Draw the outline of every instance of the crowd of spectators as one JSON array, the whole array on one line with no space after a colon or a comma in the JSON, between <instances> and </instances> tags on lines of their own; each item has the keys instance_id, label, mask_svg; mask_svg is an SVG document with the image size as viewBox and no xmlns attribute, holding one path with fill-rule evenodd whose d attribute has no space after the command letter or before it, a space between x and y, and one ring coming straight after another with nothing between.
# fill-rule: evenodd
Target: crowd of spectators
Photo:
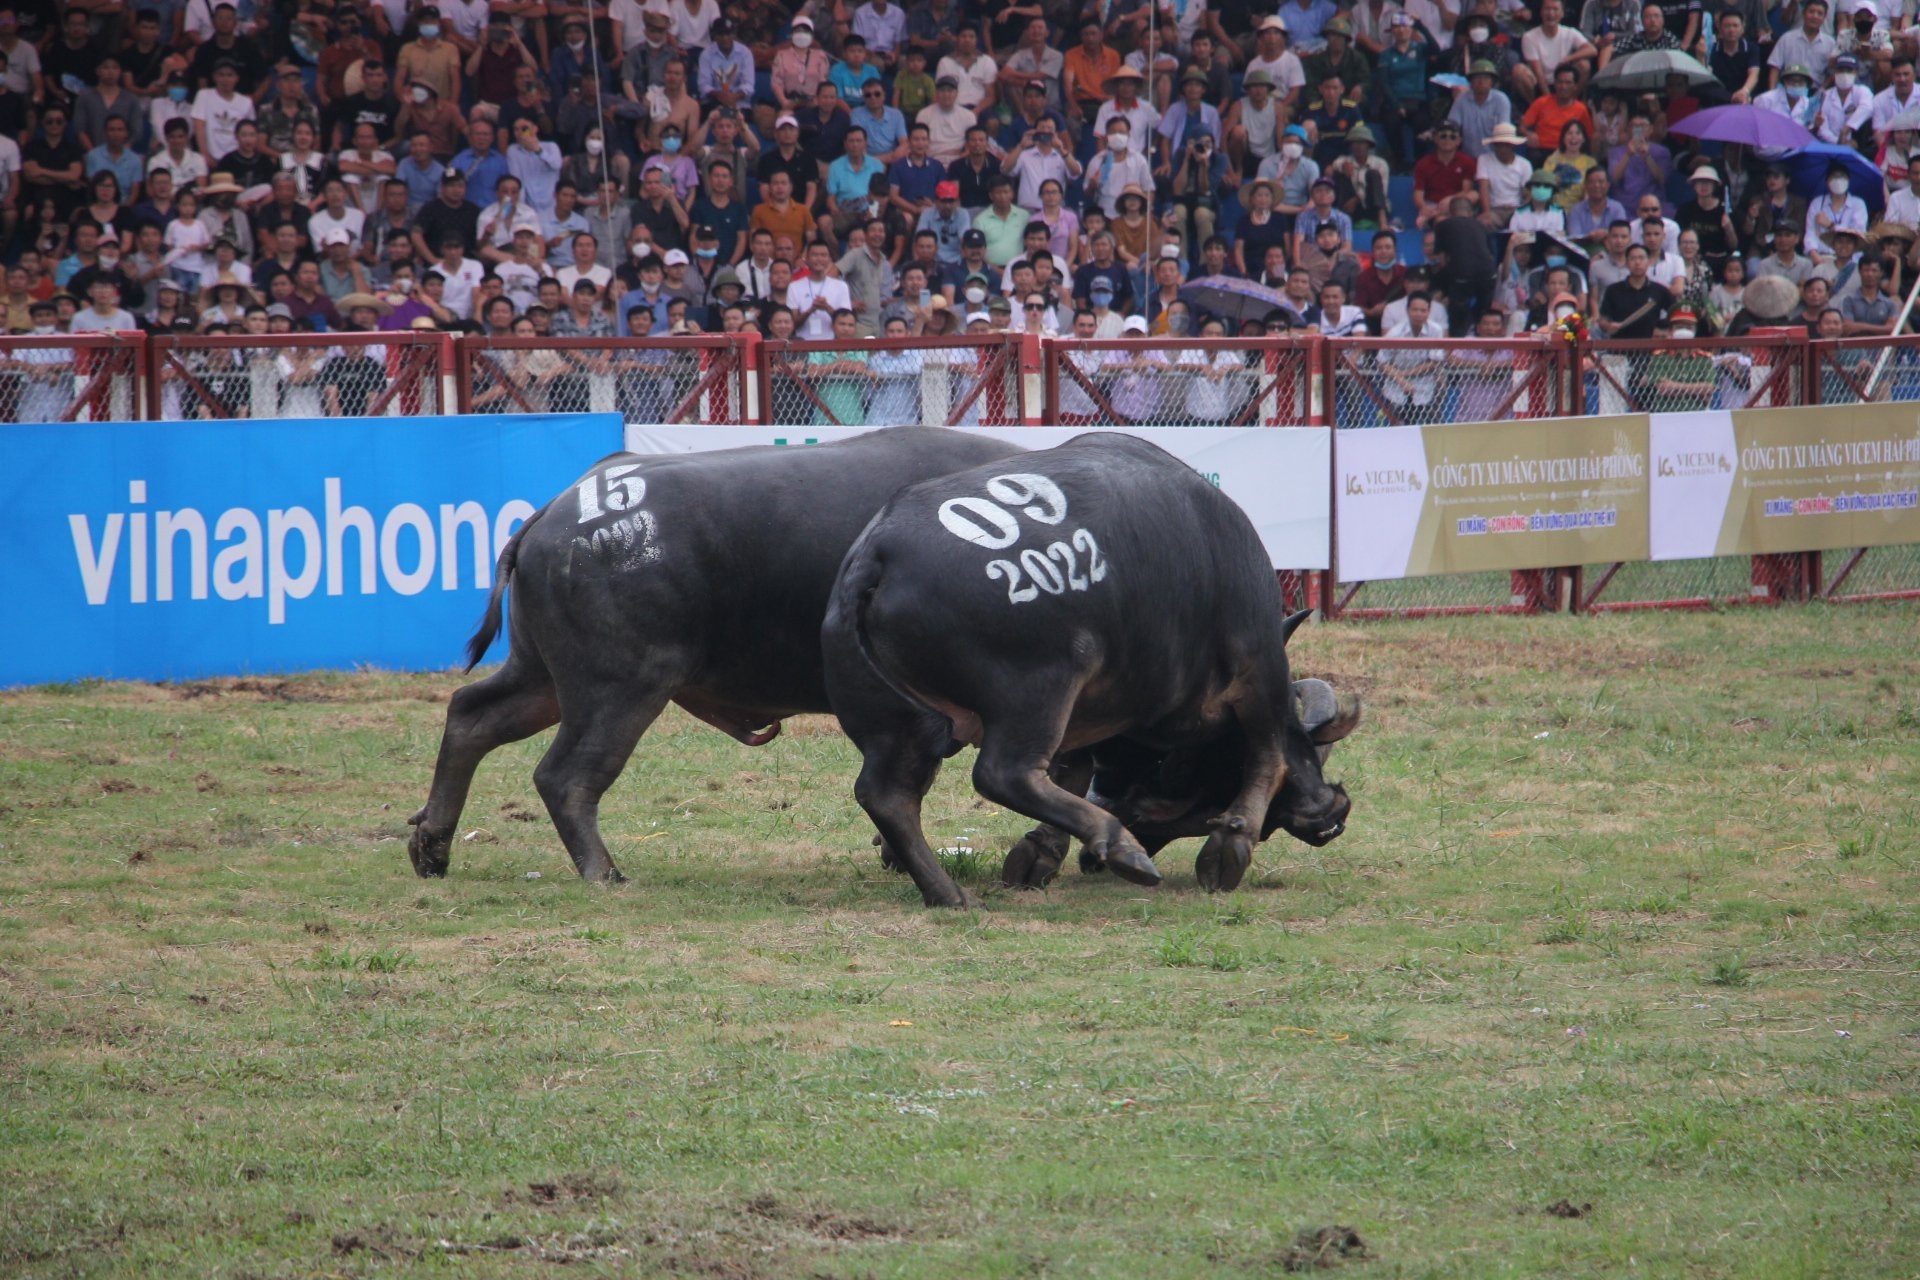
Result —
<instances>
[{"instance_id":1,"label":"crowd of spectators","mask_svg":"<svg viewBox=\"0 0 1920 1280\"><path fill-rule=\"evenodd\" d=\"M1737 325L1749 280L1780 275L1800 292L1788 320L1825 336L1891 332L1920 221L1914 7L1899 0L1678 0L1587 0L1574 15L1558 0L1281 0L803 0L421 0L22 0L0 10L0 223L7 331L248 333L425 328L533 337L760 331L778 340L1030 330L1093 337L1313 330L1414 337L1529 333L1578 310L1603 337L1683 336ZM1693 140L1673 127L1717 102L1779 112L1863 161L1816 160L1818 190L1806 189L1807 158ZM1610 63L1647 51L1691 54L1712 74L1622 89L1605 73ZM1182 287L1208 276L1242 277L1277 293L1258 314L1211 314Z\"/></svg>"}]
</instances>

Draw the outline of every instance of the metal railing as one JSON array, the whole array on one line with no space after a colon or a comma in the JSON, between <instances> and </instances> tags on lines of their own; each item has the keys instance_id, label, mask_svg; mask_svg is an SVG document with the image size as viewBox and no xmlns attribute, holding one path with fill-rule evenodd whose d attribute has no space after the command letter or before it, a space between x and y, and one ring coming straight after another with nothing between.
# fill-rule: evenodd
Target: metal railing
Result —
<instances>
[{"instance_id":1,"label":"metal railing","mask_svg":"<svg viewBox=\"0 0 1920 1280\"><path fill-rule=\"evenodd\" d=\"M1028 394L1021 375L1021 334L996 334L979 336L861 339L851 343L832 341L766 341L759 348L760 399L766 422L773 425L878 426L922 425L933 426L1010 425L1024 421Z\"/></svg>"},{"instance_id":2,"label":"metal railing","mask_svg":"<svg viewBox=\"0 0 1920 1280\"><path fill-rule=\"evenodd\" d=\"M456 377L460 413L619 412L628 421L660 424L755 421L752 381L744 375L746 340L717 335L670 338L554 338L468 335L456 343Z\"/></svg>"},{"instance_id":3,"label":"metal railing","mask_svg":"<svg viewBox=\"0 0 1920 1280\"><path fill-rule=\"evenodd\" d=\"M766 342L757 333L651 338L494 337L410 331L256 336L106 334L0 337L0 421L146 420L610 411L631 422L802 425L1333 425L1342 431L1427 423L1527 421L1547 417L1920 401L1920 335L1811 343L1796 331L1678 343L1597 341L1577 344L1542 337L1418 341L1319 338L1073 340L1016 333L844 342ZM1358 583L1321 571L1282 574L1290 599L1350 617L1470 612L1693 608L1759 601L1920 597L1920 545L1670 562L1579 565Z\"/></svg>"},{"instance_id":4,"label":"metal railing","mask_svg":"<svg viewBox=\"0 0 1920 1280\"><path fill-rule=\"evenodd\" d=\"M23 336L0 339L0 422L60 422L125 420L138 417L148 349L138 335L87 334L66 336Z\"/></svg>"},{"instance_id":5,"label":"metal railing","mask_svg":"<svg viewBox=\"0 0 1920 1280\"><path fill-rule=\"evenodd\" d=\"M1069 425L1210 426L1295 426L1317 421L1316 362L1318 339L1260 338L1164 338L1099 340L1053 339L1044 344L1046 402L1042 420Z\"/></svg>"},{"instance_id":6,"label":"metal railing","mask_svg":"<svg viewBox=\"0 0 1920 1280\"><path fill-rule=\"evenodd\" d=\"M445 389L452 343L448 335L404 330L400 332L265 335L158 335L147 339L148 363L147 417L155 422L212 419L417 416L451 411Z\"/></svg>"}]
</instances>

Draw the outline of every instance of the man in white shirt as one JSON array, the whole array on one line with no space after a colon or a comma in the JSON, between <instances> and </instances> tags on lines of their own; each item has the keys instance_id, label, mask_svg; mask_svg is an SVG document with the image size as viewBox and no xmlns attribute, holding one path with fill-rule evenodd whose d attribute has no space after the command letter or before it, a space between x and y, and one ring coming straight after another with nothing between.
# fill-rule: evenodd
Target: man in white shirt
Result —
<instances>
[{"instance_id":1,"label":"man in white shirt","mask_svg":"<svg viewBox=\"0 0 1920 1280\"><path fill-rule=\"evenodd\" d=\"M1145 76L1136 68L1124 66L1105 81L1103 90L1112 95L1097 111L1094 123L1095 137L1105 137L1112 118L1123 117L1131 123L1131 136L1136 145L1135 150L1149 151L1151 139L1160 122L1160 111L1139 95L1145 83Z\"/></svg>"},{"instance_id":2,"label":"man in white shirt","mask_svg":"<svg viewBox=\"0 0 1920 1280\"><path fill-rule=\"evenodd\" d=\"M1097 200L1109 220L1116 218L1118 197L1129 186L1137 186L1144 190L1152 190L1154 186L1150 161L1143 150L1134 146L1134 132L1126 116L1116 115L1108 119L1106 127L1106 146L1092 158L1085 170L1085 190L1088 197Z\"/></svg>"},{"instance_id":3,"label":"man in white shirt","mask_svg":"<svg viewBox=\"0 0 1920 1280\"><path fill-rule=\"evenodd\" d=\"M1666 288L1677 296L1682 290L1676 286L1684 285L1687 273L1685 263L1678 254L1668 247L1667 230L1664 219L1648 218L1642 220L1639 229L1640 242L1647 250L1649 260L1647 274L1649 280Z\"/></svg>"},{"instance_id":4,"label":"man in white shirt","mask_svg":"<svg viewBox=\"0 0 1920 1280\"><path fill-rule=\"evenodd\" d=\"M329 179L323 190L325 202L321 209L309 216L308 235L313 244L323 247L335 234L346 237L345 243L358 244L365 225L365 214L345 200L345 185L337 179Z\"/></svg>"},{"instance_id":5,"label":"man in white shirt","mask_svg":"<svg viewBox=\"0 0 1920 1280\"><path fill-rule=\"evenodd\" d=\"M1246 72L1265 71L1273 80L1275 97L1293 107L1297 107L1300 93L1305 83L1304 69L1301 60L1288 46L1289 40L1284 18L1274 13L1262 19L1257 30L1255 54L1246 66Z\"/></svg>"},{"instance_id":6,"label":"man in white shirt","mask_svg":"<svg viewBox=\"0 0 1920 1280\"><path fill-rule=\"evenodd\" d=\"M806 250L808 274L805 278L796 278L789 287L788 305L801 322L796 336L804 340L827 340L833 337L832 315L836 310L852 308L851 294L845 282L832 274L833 262L831 250L824 242L816 240Z\"/></svg>"},{"instance_id":7,"label":"man in white shirt","mask_svg":"<svg viewBox=\"0 0 1920 1280\"><path fill-rule=\"evenodd\" d=\"M1898 59L1892 64L1890 84L1874 96L1871 120L1877 145L1883 145L1891 132L1890 123L1901 112L1912 110L1920 111L1920 94L1915 93L1915 68L1912 59Z\"/></svg>"},{"instance_id":8,"label":"man in white shirt","mask_svg":"<svg viewBox=\"0 0 1920 1280\"><path fill-rule=\"evenodd\" d=\"M951 164L964 150L966 132L975 125L977 118L974 112L956 104L960 82L952 76L942 76L936 83L935 101L917 114L915 122L928 126L930 155L944 164Z\"/></svg>"},{"instance_id":9,"label":"man in white shirt","mask_svg":"<svg viewBox=\"0 0 1920 1280\"><path fill-rule=\"evenodd\" d=\"M582 231L572 239L573 264L559 270L555 275L566 295L571 296L575 285L580 279L588 279L603 293L609 286L613 276L608 267L597 261L598 242L592 235Z\"/></svg>"},{"instance_id":10,"label":"man in white shirt","mask_svg":"<svg viewBox=\"0 0 1920 1280\"><path fill-rule=\"evenodd\" d=\"M994 104L999 67L993 58L978 49L978 32L973 24L964 24L955 34L955 52L940 59L935 71L936 79L953 78L957 84L957 104L966 109L977 112Z\"/></svg>"},{"instance_id":11,"label":"man in white shirt","mask_svg":"<svg viewBox=\"0 0 1920 1280\"><path fill-rule=\"evenodd\" d=\"M165 127L166 147L147 162L147 172L149 176L155 171L164 169L172 174L176 193L190 185L202 184L209 175L209 167L204 157L190 147L191 124L183 118L169 123Z\"/></svg>"},{"instance_id":12,"label":"man in white shirt","mask_svg":"<svg viewBox=\"0 0 1920 1280\"><path fill-rule=\"evenodd\" d=\"M1081 177L1082 166L1059 146L1056 126L1051 119L1043 118L1003 161L1003 170L1018 181L1018 198L1021 205L1030 210L1041 208L1040 187L1049 179L1058 181L1064 190L1070 180Z\"/></svg>"},{"instance_id":13,"label":"man in white shirt","mask_svg":"<svg viewBox=\"0 0 1920 1280\"><path fill-rule=\"evenodd\" d=\"M1578 28L1563 25L1564 10L1562 0L1543 0L1540 10L1540 25L1524 34L1521 43L1523 56L1542 90L1549 86L1558 67L1570 64L1577 67L1582 78L1591 73L1599 52Z\"/></svg>"},{"instance_id":14,"label":"man in white shirt","mask_svg":"<svg viewBox=\"0 0 1920 1280\"><path fill-rule=\"evenodd\" d=\"M1505 227L1518 207L1525 203L1525 188L1533 172L1532 163L1518 151L1524 140L1512 124L1504 123L1495 126L1486 138L1487 150L1478 158L1476 175L1481 199L1482 221L1493 227Z\"/></svg>"},{"instance_id":15,"label":"man in white shirt","mask_svg":"<svg viewBox=\"0 0 1920 1280\"><path fill-rule=\"evenodd\" d=\"M1820 101L1820 124L1816 134L1822 141L1832 144L1852 145L1855 132L1870 121L1873 115L1874 97L1868 88L1858 83L1858 63L1853 54L1841 54L1833 60L1832 85L1822 93Z\"/></svg>"},{"instance_id":16,"label":"man in white shirt","mask_svg":"<svg viewBox=\"0 0 1920 1280\"><path fill-rule=\"evenodd\" d=\"M251 98L237 91L238 69L232 61L222 58L214 67L213 87L201 90L195 97L192 112L197 150L204 156L223 157L238 149L236 130L241 121L255 119L255 104Z\"/></svg>"},{"instance_id":17,"label":"man in white shirt","mask_svg":"<svg viewBox=\"0 0 1920 1280\"><path fill-rule=\"evenodd\" d=\"M522 184L518 178L509 174L500 176L495 185L496 200L481 211L477 225L480 257L486 262L498 264L512 259L513 236L521 229L531 229L537 236L542 230L540 215L522 199Z\"/></svg>"},{"instance_id":18,"label":"man in white shirt","mask_svg":"<svg viewBox=\"0 0 1920 1280\"><path fill-rule=\"evenodd\" d=\"M472 319L473 299L486 273L478 261L465 257L465 247L459 232L451 230L442 235L440 243L441 257L439 264L431 269L445 278L443 304L461 319Z\"/></svg>"},{"instance_id":19,"label":"man in white shirt","mask_svg":"<svg viewBox=\"0 0 1920 1280\"><path fill-rule=\"evenodd\" d=\"M1920 234L1920 164L1909 166L1909 187L1891 193L1884 214L1884 221L1901 225Z\"/></svg>"}]
</instances>

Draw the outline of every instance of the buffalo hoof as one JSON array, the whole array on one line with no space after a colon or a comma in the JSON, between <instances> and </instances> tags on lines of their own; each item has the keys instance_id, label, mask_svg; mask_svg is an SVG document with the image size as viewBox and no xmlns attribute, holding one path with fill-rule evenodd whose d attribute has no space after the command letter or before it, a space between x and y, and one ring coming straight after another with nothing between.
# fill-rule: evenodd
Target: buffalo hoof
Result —
<instances>
[{"instance_id":1,"label":"buffalo hoof","mask_svg":"<svg viewBox=\"0 0 1920 1280\"><path fill-rule=\"evenodd\" d=\"M1082 874L1092 875L1103 873L1106 869L1105 863L1098 853L1083 842L1078 855L1078 865Z\"/></svg>"},{"instance_id":2,"label":"buffalo hoof","mask_svg":"<svg viewBox=\"0 0 1920 1280\"><path fill-rule=\"evenodd\" d=\"M931 909L976 910L983 908L983 902L975 895L966 889L955 886L952 896L940 895L923 895L924 904Z\"/></svg>"},{"instance_id":3,"label":"buffalo hoof","mask_svg":"<svg viewBox=\"0 0 1920 1280\"><path fill-rule=\"evenodd\" d=\"M1045 887L1057 876L1064 857L1064 841L1057 844L1030 834L1018 842L1009 852L1003 864L1002 884L1010 888L1037 889Z\"/></svg>"},{"instance_id":4,"label":"buffalo hoof","mask_svg":"<svg viewBox=\"0 0 1920 1280\"><path fill-rule=\"evenodd\" d=\"M1196 861L1196 877L1201 887L1208 892L1229 892L1238 887L1251 863L1252 841L1244 832L1217 829L1205 842Z\"/></svg>"},{"instance_id":5,"label":"buffalo hoof","mask_svg":"<svg viewBox=\"0 0 1920 1280\"><path fill-rule=\"evenodd\" d=\"M438 834L416 824L409 841L409 855L416 874L423 878L440 878L447 874L450 862L451 833Z\"/></svg>"},{"instance_id":6,"label":"buffalo hoof","mask_svg":"<svg viewBox=\"0 0 1920 1280\"><path fill-rule=\"evenodd\" d=\"M1123 835L1120 839L1100 852L1105 866L1119 877L1132 883L1145 886L1156 886L1162 881L1162 875L1144 849L1129 836Z\"/></svg>"},{"instance_id":7,"label":"buffalo hoof","mask_svg":"<svg viewBox=\"0 0 1920 1280\"><path fill-rule=\"evenodd\" d=\"M908 869L889 843L882 837L876 834L872 839L872 843L880 849L880 858L883 868L897 874L905 874Z\"/></svg>"}]
</instances>

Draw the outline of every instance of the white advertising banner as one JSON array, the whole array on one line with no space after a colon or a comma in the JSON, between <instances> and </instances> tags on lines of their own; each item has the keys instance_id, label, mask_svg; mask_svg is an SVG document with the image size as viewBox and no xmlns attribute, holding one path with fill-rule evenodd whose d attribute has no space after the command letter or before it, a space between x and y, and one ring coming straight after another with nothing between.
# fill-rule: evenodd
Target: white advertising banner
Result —
<instances>
[{"instance_id":1,"label":"white advertising banner","mask_svg":"<svg viewBox=\"0 0 1920 1280\"><path fill-rule=\"evenodd\" d=\"M1719 543L1735 486L1738 451L1732 412L1718 410L1651 415L1650 450L1655 461L1651 479L1650 558L1656 561L1713 557L1720 554Z\"/></svg>"},{"instance_id":2,"label":"white advertising banner","mask_svg":"<svg viewBox=\"0 0 1920 1280\"><path fill-rule=\"evenodd\" d=\"M1309 570L1329 568L1331 525L1330 477L1332 454L1331 430L1316 428L1134 427L1124 433L1145 439L1181 459L1236 501L1252 520L1276 568ZM625 432L625 449L638 453L692 452L772 444L801 446L845 439L873 428L820 426L629 425ZM965 428L1031 448L1051 448L1085 432L1085 428L1009 426Z\"/></svg>"}]
</instances>

